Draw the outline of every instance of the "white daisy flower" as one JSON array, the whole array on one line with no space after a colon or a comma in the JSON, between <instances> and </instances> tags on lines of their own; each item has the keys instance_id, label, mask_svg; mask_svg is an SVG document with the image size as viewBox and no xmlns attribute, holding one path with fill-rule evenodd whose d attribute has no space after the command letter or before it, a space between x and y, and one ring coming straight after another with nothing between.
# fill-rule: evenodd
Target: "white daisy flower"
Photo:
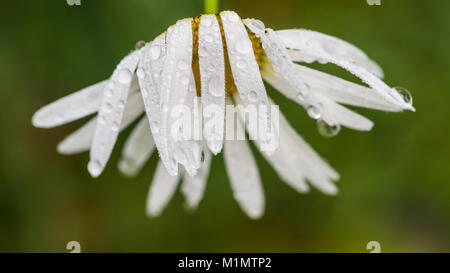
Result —
<instances>
[{"instance_id":1,"label":"white daisy flower","mask_svg":"<svg viewBox=\"0 0 450 273\"><path fill-rule=\"evenodd\" d=\"M61 154L74 154L90 150L89 172L94 178L101 174L110 156L119 133L136 119L140 120L126 141L118 167L121 171L129 175L136 175L156 148L160 158L150 189L147 202L147 214L159 215L182 180L181 190L190 208L195 208L201 200L209 172L212 155L224 151L224 158L235 199L250 218L260 218L264 210L264 195L258 168L247 141L226 140L225 127L229 121L226 104L250 106L271 105L263 80L287 97L301 105L310 117L317 120L319 132L326 136L336 135L342 126L367 132L374 125L370 120L346 108L342 104L393 112L413 110L411 94L404 88L391 88L382 81L384 71L358 48L337 38L309 30L299 29L273 31L255 18L242 20L235 12L226 11L216 15L204 15L179 21L150 43L141 43L119 63L110 78L54 102L38 110L31 120L36 127L49 128L64 124L92 114L97 114L88 123L64 139L57 147ZM276 131L264 131L255 143L283 181L302 193L308 192L310 184L326 194L337 194L335 183L339 176L302 138L289 124L280 112L276 121L268 114L261 118ZM214 114L220 118L218 126L200 139L177 138L171 131L176 121L171 113L174 107L180 104L192 110L194 122L206 125L212 114L207 112L208 106L215 106ZM310 63L315 61L338 65L361 79L368 87L356 84L296 63ZM267 145L277 137L277 146Z\"/></svg>"}]
</instances>

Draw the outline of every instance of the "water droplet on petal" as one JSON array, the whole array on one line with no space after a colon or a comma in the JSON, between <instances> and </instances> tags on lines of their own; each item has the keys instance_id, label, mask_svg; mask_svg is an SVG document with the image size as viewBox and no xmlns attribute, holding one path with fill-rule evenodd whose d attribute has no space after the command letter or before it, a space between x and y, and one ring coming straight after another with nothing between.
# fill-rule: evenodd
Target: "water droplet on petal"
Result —
<instances>
[{"instance_id":1,"label":"water droplet on petal","mask_svg":"<svg viewBox=\"0 0 450 273\"><path fill-rule=\"evenodd\" d=\"M406 88L400 87L394 87L394 88L401 96L406 104L411 105L412 105L413 101L412 95L411 94Z\"/></svg>"},{"instance_id":2,"label":"water droplet on petal","mask_svg":"<svg viewBox=\"0 0 450 273\"><path fill-rule=\"evenodd\" d=\"M145 45L146 44L145 41L139 40L141 41L138 41L135 45L135 49L137 50L143 48Z\"/></svg>"},{"instance_id":3,"label":"water droplet on petal","mask_svg":"<svg viewBox=\"0 0 450 273\"><path fill-rule=\"evenodd\" d=\"M235 49L240 53L243 54L247 54L251 52L252 50L252 44L248 37L243 37L236 41L235 45Z\"/></svg>"},{"instance_id":4,"label":"water droplet on petal","mask_svg":"<svg viewBox=\"0 0 450 273\"><path fill-rule=\"evenodd\" d=\"M118 76L118 81L123 84L127 84L130 83L132 77L131 73L128 69L124 68L120 70Z\"/></svg>"},{"instance_id":5,"label":"water droplet on petal","mask_svg":"<svg viewBox=\"0 0 450 273\"><path fill-rule=\"evenodd\" d=\"M331 125L326 122L323 120L319 120L317 123L317 127L319 134L323 136L324 137L330 138L336 136L340 131L341 127L339 124L335 125Z\"/></svg>"},{"instance_id":6,"label":"water droplet on petal","mask_svg":"<svg viewBox=\"0 0 450 273\"><path fill-rule=\"evenodd\" d=\"M220 78L216 77L212 78L211 78L208 83L208 90L211 95L218 97L222 95L223 95L224 90L223 89L223 83L221 83Z\"/></svg>"},{"instance_id":7,"label":"water droplet on petal","mask_svg":"<svg viewBox=\"0 0 450 273\"><path fill-rule=\"evenodd\" d=\"M88 171L95 177L99 176L102 170L102 167L99 161L97 160L93 160L95 161L90 161L88 164Z\"/></svg>"},{"instance_id":8,"label":"water droplet on petal","mask_svg":"<svg viewBox=\"0 0 450 273\"><path fill-rule=\"evenodd\" d=\"M145 73L143 69L140 67L139 67L136 72L136 73L138 77L138 78L143 79L145 77Z\"/></svg>"},{"instance_id":9,"label":"water droplet on petal","mask_svg":"<svg viewBox=\"0 0 450 273\"><path fill-rule=\"evenodd\" d=\"M252 28L252 32L253 30L255 34L259 34L264 32L265 30L265 26L263 22L259 20L255 19L251 21Z\"/></svg>"},{"instance_id":10,"label":"water droplet on petal","mask_svg":"<svg viewBox=\"0 0 450 273\"><path fill-rule=\"evenodd\" d=\"M258 96L257 92L252 90L252 92L251 90L248 94L248 99L253 102L257 101L258 97Z\"/></svg>"},{"instance_id":11,"label":"water droplet on petal","mask_svg":"<svg viewBox=\"0 0 450 273\"><path fill-rule=\"evenodd\" d=\"M156 45L155 45L151 47L149 51L150 56L152 60L156 60L160 57L161 53L161 47Z\"/></svg>"},{"instance_id":12,"label":"water droplet on petal","mask_svg":"<svg viewBox=\"0 0 450 273\"><path fill-rule=\"evenodd\" d=\"M107 88L104 93L106 97L111 97L112 95L112 89L108 88Z\"/></svg>"},{"instance_id":13,"label":"water droplet on petal","mask_svg":"<svg viewBox=\"0 0 450 273\"><path fill-rule=\"evenodd\" d=\"M109 103L105 103L107 104L104 104L102 109L103 109L104 112L109 113L112 111L112 105Z\"/></svg>"},{"instance_id":14,"label":"water droplet on petal","mask_svg":"<svg viewBox=\"0 0 450 273\"><path fill-rule=\"evenodd\" d=\"M321 115L319 108L315 106L311 106L307 108L307 112L310 117L317 120L318 119L322 116Z\"/></svg>"},{"instance_id":15,"label":"water droplet on petal","mask_svg":"<svg viewBox=\"0 0 450 273\"><path fill-rule=\"evenodd\" d=\"M186 61L182 60L181 59L178 63L178 68L182 70L186 70L188 67L188 63Z\"/></svg>"},{"instance_id":16,"label":"water droplet on petal","mask_svg":"<svg viewBox=\"0 0 450 273\"><path fill-rule=\"evenodd\" d=\"M120 125L119 123L115 122L114 122L111 129L115 132L119 131Z\"/></svg>"},{"instance_id":17,"label":"water droplet on petal","mask_svg":"<svg viewBox=\"0 0 450 273\"><path fill-rule=\"evenodd\" d=\"M247 65L247 63L243 60L239 60L237 63L237 67L241 69L244 69Z\"/></svg>"}]
</instances>

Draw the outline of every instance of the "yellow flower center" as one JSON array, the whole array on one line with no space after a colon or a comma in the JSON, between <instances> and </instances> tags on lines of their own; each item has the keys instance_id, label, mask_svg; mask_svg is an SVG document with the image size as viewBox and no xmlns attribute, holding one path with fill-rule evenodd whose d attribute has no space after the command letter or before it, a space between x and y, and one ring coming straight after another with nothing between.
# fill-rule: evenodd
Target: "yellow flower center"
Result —
<instances>
[{"instance_id":1,"label":"yellow flower center","mask_svg":"<svg viewBox=\"0 0 450 273\"><path fill-rule=\"evenodd\" d=\"M193 34L193 52L192 67L196 84L197 96L201 96L201 87L200 70L198 52L198 33L201 15L194 17L192 26ZM222 42L224 55L225 67L225 91L227 96L230 96L232 92L236 92L237 90L234 81L228 55L226 40L223 27L222 21L219 14L215 14L219 24L222 38ZM261 40L257 37L246 27L247 32L250 39L252 43L253 50L257 63L261 68L263 57L265 54L261 44Z\"/></svg>"}]
</instances>

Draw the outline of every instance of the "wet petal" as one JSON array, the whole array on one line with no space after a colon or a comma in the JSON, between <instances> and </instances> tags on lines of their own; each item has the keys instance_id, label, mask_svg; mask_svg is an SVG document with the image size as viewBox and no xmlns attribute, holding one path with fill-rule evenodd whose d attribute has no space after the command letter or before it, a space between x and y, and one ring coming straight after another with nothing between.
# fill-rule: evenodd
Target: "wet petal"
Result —
<instances>
[{"instance_id":1,"label":"wet petal","mask_svg":"<svg viewBox=\"0 0 450 273\"><path fill-rule=\"evenodd\" d=\"M316 97L322 108L326 110L321 113L320 119L331 125L336 125L340 124L353 129L362 130L369 130L373 126L372 122L367 119L340 105L333 101L328 99L320 94L316 94ZM271 72L264 72L263 75L265 81L271 85L280 92L288 98L292 100L301 105L302 105L300 101L296 98L297 92L285 81L278 74Z\"/></svg>"},{"instance_id":2,"label":"wet petal","mask_svg":"<svg viewBox=\"0 0 450 273\"><path fill-rule=\"evenodd\" d=\"M144 115L133 130L125 143L122 153L122 156L118 164L120 171L129 176L136 176L139 172L143 166L149 159L155 147L152 135L150 130L148 120Z\"/></svg>"},{"instance_id":3,"label":"wet petal","mask_svg":"<svg viewBox=\"0 0 450 273\"><path fill-rule=\"evenodd\" d=\"M98 117L95 117L79 129L72 133L59 143L57 148L59 153L69 155L83 152L88 151L91 147L92 142L97 122ZM130 95L128 100L120 127L120 131L124 129L135 120L138 116L142 114L144 110L144 108L141 96L137 92Z\"/></svg>"},{"instance_id":4,"label":"wet petal","mask_svg":"<svg viewBox=\"0 0 450 273\"><path fill-rule=\"evenodd\" d=\"M50 104L43 107L36 112L32 118L32 122L35 127L44 128L49 128L61 125L82 118L95 112L98 110L103 96L103 91L108 81L105 80L76 92L60 99Z\"/></svg>"},{"instance_id":5,"label":"wet petal","mask_svg":"<svg viewBox=\"0 0 450 273\"><path fill-rule=\"evenodd\" d=\"M179 106L185 98L187 94L192 73L192 48L193 44L192 37L192 19L185 19L177 22L177 24L169 28L167 32L167 54L162 74L160 90L162 115L161 120L161 146L159 149L160 155L168 158L164 163L168 171L172 175L177 175L178 172L177 159L174 158L175 142L176 135L171 132L175 121L171 114L173 108Z\"/></svg>"},{"instance_id":6,"label":"wet petal","mask_svg":"<svg viewBox=\"0 0 450 273\"><path fill-rule=\"evenodd\" d=\"M295 65L299 75L301 75L312 91L317 92L337 102L350 105L386 111L401 111L404 109L387 101L381 96L370 88L347 81L329 74L325 73L300 65Z\"/></svg>"},{"instance_id":7,"label":"wet petal","mask_svg":"<svg viewBox=\"0 0 450 273\"><path fill-rule=\"evenodd\" d=\"M141 53L138 49L127 56L119 63L109 81L108 86L109 90L105 90L105 95L100 108L98 120L90 152L90 161L88 165L88 170L93 177L98 177L103 170L109 158L117 138L122 120L122 116L130 89L132 81Z\"/></svg>"},{"instance_id":8,"label":"wet petal","mask_svg":"<svg viewBox=\"0 0 450 273\"><path fill-rule=\"evenodd\" d=\"M380 78L384 78L384 73L380 66L373 61L361 50L355 46L347 42L336 37L309 30L299 29L295 29L291 30L281 30L276 32L283 37L289 37L294 41L298 39L306 41L314 40L321 48L330 54L343 59L348 59L356 64L365 68L366 70ZM316 61L320 60L314 56L310 56L301 51L290 50L295 61L305 61L309 62ZM292 49L297 49L296 47L292 47Z\"/></svg>"},{"instance_id":9,"label":"wet petal","mask_svg":"<svg viewBox=\"0 0 450 273\"><path fill-rule=\"evenodd\" d=\"M203 115L205 127L205 136L209 149L215 154L219 153L222 149L224 136L225 90L225 72L224 55L221 34L218 22L215 15L202 15L199 28L199 59L201 86L201 97L203 108Z\"/></svg>"},{"instance_id":10,"label":"wet petal","mask_svg":"<svg viewBox=\"0 0 450 273\"><path fill-rule=\"evenodd\" d=\"M386 100L405 109L414 110L412 106L405 102L395 89L389 87L381 80L373 74L369 72L366 68L357 64L352 59L341 56L337 54L332 54L323 48L320 42L315 35L309 35L313 32L309 31L295 30L295 32L289 31L289 33L282 31L278 31L277 33L288 48L294 48L309 56L328 62L333 63L349 71L371 87L377 92Z\"/></svg>"},{"instance_id":11,"label":"wet petal","mask_svg":"<svg viewBox=\"0 0 450 273\"><path fill-rule=\"evenodd\" d=\"M166 58L166 34L162 34L148 44L143 49L143 55L138 67L137 74L147 117L156 147L158 149L160 158L165 166L170 166L169 154L164 152L163 145L161 138L161 118L162 114L161 109L161 98L160 94L161 76Z\"/></svg>"},{"instance_id":12,"label":"wet petal","mask_svg":"<svg viewBox=\"0 0 450 273\"><path fill-rule=\"evenodd\" d=\"M226 41L228 54L231 68L235 84L244 106L268 106L268 101L266 91L260 74L259 67L254 55L252 44L244 25L238 15L235 12L227 11L220 14L222 20ZM260 147L262 151L269 153L273 151L272 145L264 144L270 142L272 136L268 130L260 130L261 135L257 137L262 142ZM262 124L271 125L271 118L269 112L262 119Z\"/></svg>"}]
</instances>

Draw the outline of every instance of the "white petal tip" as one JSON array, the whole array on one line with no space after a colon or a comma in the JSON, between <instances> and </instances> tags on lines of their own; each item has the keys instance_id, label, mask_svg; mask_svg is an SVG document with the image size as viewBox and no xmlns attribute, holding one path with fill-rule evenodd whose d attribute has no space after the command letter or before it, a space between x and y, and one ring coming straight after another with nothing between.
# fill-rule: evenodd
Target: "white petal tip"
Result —
<instances>
[{"instance_id":1,"label":"white petal tip","mask_svg":"<svg viewBox=\"0 0 450 273\"><path fill-rule=\"evenodd\" d=\"M161 215L161 211L153 208L148 208L150 209L147 209L146 213L147 217L152 218L159 217Z\"/></svg>"},{"instance_id":2,"label":"white petal tip","mask_svg":"<svg viewBox=\"0 0 450 273\"><path fill-rule=\"evenodd\" d=\"M329 184L329 186L321 188L320 190L325 194L332 196L334 196L338 195L339 191L337 187L333 184Z\"/></svg>"},{"instance_id":3,"label":"white petal tip","mask_svg":"<svg viewBox=\"0 0 450 273\"><path fill-rule=\"evenodd\" d=\"M88 164L88 170L91 175L93 178L97 178L101 173L103 169L100 164L99 162L95 161L90 161Z\"/></svg>"},{"instance_id":4,"label":"white petal tip","mask_svg":"<svg viewBox=\"0 0 450 273\"><path fill-rule=\"evenodd\" d=\"M255 210L248 209L246 212L246 213L250 219L254 220L258 220L262 218L264 214L264 210L262 209L253 209Z\"/></svg>"},{"instance_id":5,"label":"white petal tip","mask_svg":"<svg viewBox=\"0 0 450 273\"><path fill-rule=\"evenodd\" d=\"M118 162L118 168L120 172L124 175L128 177L134 177L138 175L139 171L139 169L130 161L132 160L122 159Z\"/></svg>"},{"instance_id":6,"label":"white petal tip","mask_svg":"<svg viewBox=\"0 0 450 273\"><path fill-rule=\"evenodd\" d=\"M45 123L45 122L41 116L42 116L41 113L42 113L39 109L33 116L31 121L33 126L37 128L49 128L53 127L49 125Z\"/></svg>"}]
</instances>

